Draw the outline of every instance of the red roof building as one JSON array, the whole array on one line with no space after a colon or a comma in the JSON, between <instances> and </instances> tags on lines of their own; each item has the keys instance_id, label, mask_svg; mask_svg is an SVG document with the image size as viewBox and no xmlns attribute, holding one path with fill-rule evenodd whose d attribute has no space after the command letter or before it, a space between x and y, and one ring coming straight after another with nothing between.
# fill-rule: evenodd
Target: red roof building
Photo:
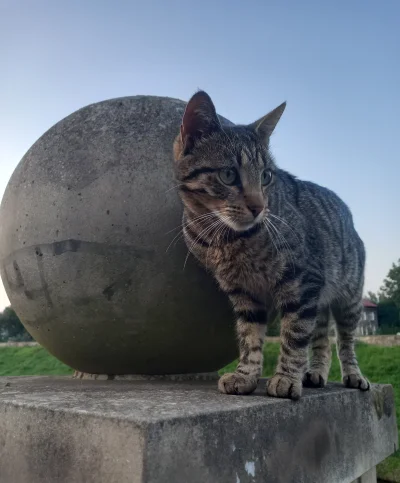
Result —
<instances>
[{"instance_id":1,"label":"red roof building","mask_svg":"<svg viewBox=\"0 0 400 483\"><path fill-rule=\"evenodd\" d=\"M375 308L377 308L377 305L372 302L368 299L363 299L363 303L364 307Z\"/></svg>"},{"instance_id":2,"label":"red roof building","mask_svg":"<svg viewBox=\"0 0 400 483\"><path fill-rule=\"evenodd\" d=\"M362 336L371 335L375 334L378 328L378 316L377 305L368 299L363 299L363 312L356 332L358 336Z\"/></svg>"}]
</instances>

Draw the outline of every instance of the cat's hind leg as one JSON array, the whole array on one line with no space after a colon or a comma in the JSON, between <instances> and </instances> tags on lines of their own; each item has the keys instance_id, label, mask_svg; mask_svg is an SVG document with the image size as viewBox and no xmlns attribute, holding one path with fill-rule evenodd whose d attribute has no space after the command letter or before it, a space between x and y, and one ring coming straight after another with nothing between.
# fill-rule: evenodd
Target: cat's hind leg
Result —
<instances>
[{"instance_id":1,"label":"cat's hind leg","mask_svg":"<svg viewBox=\"0 0 400 483\"><path fill-rule=\"evenodd\" d=\"M311 348L311 355L308 369L303 380L303 386L308 387L324 387L326 384L328 379L332 355L331 346L329 336L330 309L327 307L319 309L317 314L316 323L310 344Z\"/></svg>"},{"instance_id":2,"label":"cat's hind leg","mask_svg":"<svg viewBox=\"0 0 400 483\"><path fill-rule=\"evenodd\" d=\"M359 367L355 352L355 332L363 311L362 298L360 294L350 299L339 302L332 307L332 310L336 321L337 331L337 352L341 364L342 378L343 383L346 387L355 388L365 391L371 388L367 379L363 377Z\"/></svg>"}]
</instances>

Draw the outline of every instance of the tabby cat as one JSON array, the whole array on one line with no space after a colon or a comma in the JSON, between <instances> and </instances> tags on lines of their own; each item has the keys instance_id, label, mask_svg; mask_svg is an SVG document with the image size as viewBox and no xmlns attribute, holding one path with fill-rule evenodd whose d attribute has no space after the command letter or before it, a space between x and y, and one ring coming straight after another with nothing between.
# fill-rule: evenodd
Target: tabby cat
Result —
<instances>
[{"instance_id":1,"label":"tabby cat","mask_svg":"<svg viewBox=\"0 0 400 483\"><path fill-rule=\"evenodd\" d=\"M220 391L227 394L248 394L255 390L262 371L262 351L267 321L281 313L281 348L275 375L267 381L267 394L276 397L299 399L303 386L322 387L326 384L330 367L331 351L328 333L331 312L336 322L338 352L344 386L368 391L370 385L360 372L354 349L355 330L361 315L365 257L364 246L355 229L349 209L332 191L310 182L300 180L277 166L269 150L269 140L285 108L285 102L251 125L228 126L221 123L211 99L205 92L199 91L190 100L185 111L180 131L174 143L174 169L184 207L183 224L184 237L189 250L213 275L231 301L235 315L240 354L239 362L235 372L222 375L218 384ZM312 355L308 361L309 347Z\"/></svg>"}]
</instances>

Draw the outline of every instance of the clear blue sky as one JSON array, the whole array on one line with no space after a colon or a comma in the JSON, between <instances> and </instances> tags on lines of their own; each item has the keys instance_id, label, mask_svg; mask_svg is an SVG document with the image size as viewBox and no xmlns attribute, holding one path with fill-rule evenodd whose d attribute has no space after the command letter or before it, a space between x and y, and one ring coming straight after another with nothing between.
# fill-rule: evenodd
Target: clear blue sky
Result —
<instances>
[{"instance_id":1,"label":"clear blue sky","mask_svg":"<svg viewBox=\"0 0 400 483\"><path fill-rule=\"evenodd\" d=\"M288 102L286 111L273 138L272 147L279 165L302 178L312 180L335 190L352 209L356 225L367 246L367 267L366 290L377 290L393 262L400 257L400 121L400 0L353 0L349 2L325 2L320 0L292 1L185 0L132 1L76 0L61 1L47 0L0 0L0 195L20 158L42 133L56 122L82 106L109 98L141 94L165 95L187 100L198 87L207 90L215 102L218 112L235 122L242 123L253 121L284 100ZM0 289L0 308L7 302Z\"/></svg>"}]
</instances>

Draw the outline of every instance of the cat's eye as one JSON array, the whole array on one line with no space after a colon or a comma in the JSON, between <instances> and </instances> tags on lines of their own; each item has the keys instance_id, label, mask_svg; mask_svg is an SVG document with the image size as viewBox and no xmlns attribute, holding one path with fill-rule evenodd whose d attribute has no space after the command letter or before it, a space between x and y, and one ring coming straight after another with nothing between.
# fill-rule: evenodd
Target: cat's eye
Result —
<instances>
[{"instance_id":1,"label":"cat's eye","mask_svg":"<svg viewBox=\"0 0 400 483\"><path fill-rule=\"evenodd\" d=\"M271 182L272 178L272 172L269 170L264 170L261 175L261 182L262 186L266 186Z\"/></svg>"},{"instance_id":2,"label":"cat's eye","mask_svg":"<svg viewBox=\"0 0 400 483\"><path fill-rule=\"evenodd\" d=\"M239 182L239 178L238 174L236 170L232 168L229 168L219 171L219 177L222 183L226 185L231 186L236 184Z\"/></svg>"}]
</instances>

